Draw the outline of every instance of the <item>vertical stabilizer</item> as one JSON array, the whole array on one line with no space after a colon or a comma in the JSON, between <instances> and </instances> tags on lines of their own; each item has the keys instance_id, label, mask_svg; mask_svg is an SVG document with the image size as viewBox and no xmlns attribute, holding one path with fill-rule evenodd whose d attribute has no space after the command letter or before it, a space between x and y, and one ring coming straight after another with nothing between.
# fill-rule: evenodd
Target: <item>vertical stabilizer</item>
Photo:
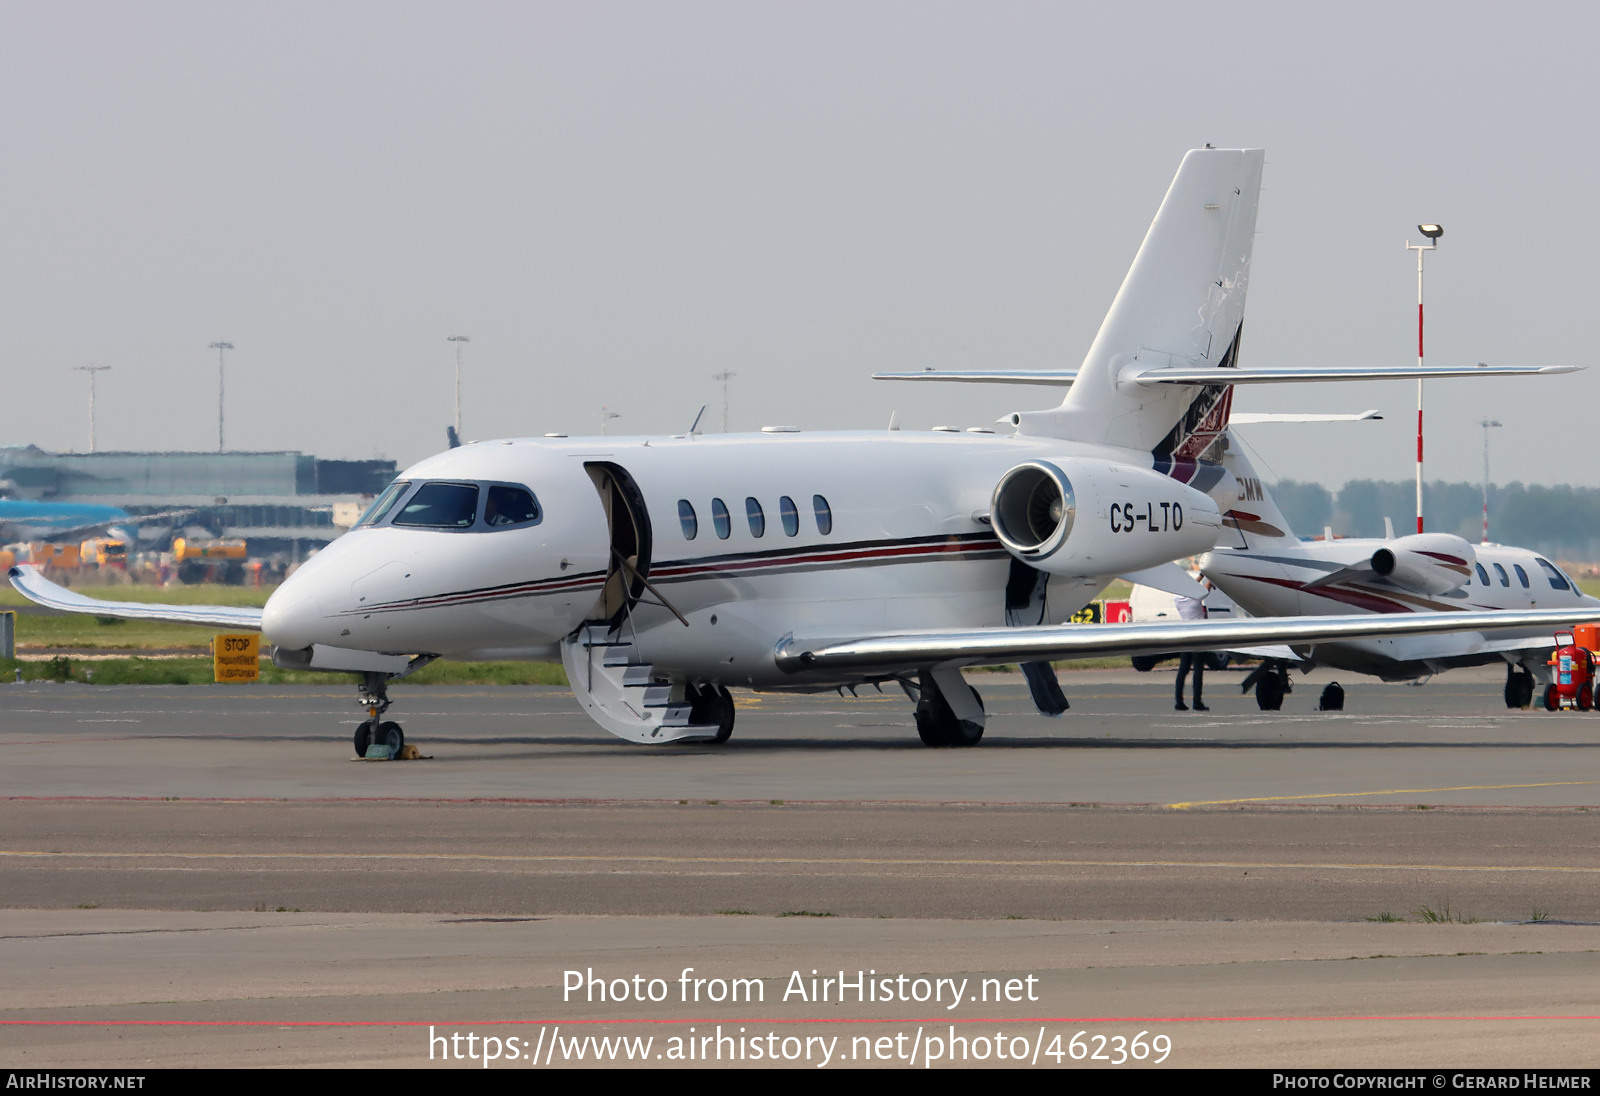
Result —
<instances>
[{"instance_id":1,"label":"vertical stabilizer","mask_svg":"<svg viewBox=\"0 0 1600 1096\"><path fill-rule=\"evenodd\" d=\"M1129 367L1230 368L1236 366L1255 227L1264 151L1208 149L1192 150L1185 157L1062 406L1052 411L1022 413L1017 418L1020 431L1183 457L1204 457L1226 425L1231 396L1230 386L1139 385L1119 377Z\"/></svg>"},{"instance_id":2,"label":"vertical stabilizer","mask_svg":"<svg viewBox=\"0 0 1600 1096\"><path fill-rule=\"evenodd\" d=\"M1298 541L1258 474L1244 453L1237 437L1228 437L1222 463L1237 485L1237 498L1222 508L1223 533L1218 539L1217 546L1256 550L1281 545L1299 545Z\"/></svg>"}]
</instances>

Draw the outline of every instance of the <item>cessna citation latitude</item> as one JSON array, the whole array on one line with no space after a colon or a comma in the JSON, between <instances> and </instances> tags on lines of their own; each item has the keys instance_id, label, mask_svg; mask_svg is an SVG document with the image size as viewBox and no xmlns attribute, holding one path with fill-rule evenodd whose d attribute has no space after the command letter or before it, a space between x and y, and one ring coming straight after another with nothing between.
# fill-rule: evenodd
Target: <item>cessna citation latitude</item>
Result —
<instances>
[{"instance_id":1,"label":"cessna citation latitude","mask_svg":"<svg viewBox=\"0 0 1600 1096\"><path fill-rule=\"evenodd\" d=\"M1317 373L1239 370L1240 337L1264 153L1210 148L1188 152L1080 369L1069 373L985 375L976 379L1070 385L1060 406L1009 415L1011 434L816 433L490 441L457 447L407 469L352 529L294 573L259 611L99 602L56 588L25 567L11 571L13 584L37 602L88 612L262 628L279 665L357 673L368 714L355 746L404 740L398 724L383 721L387 684L436 658L561 660L580 705L602 727L634 743L728 739L735 717L729 685L804 692L898 683L914 702L917 731L928 746L975 746L986 724L981 700L961 675L967 665L1022 663L1041 712L1057 716L1067 709L1049 660L1501 627L1544 627L1590 617L1573 611L1084 625L1067 622L1118 575L1175 590L1196 588L1170 561L1211 549L1240 490L1217 456L1237 382L1540 372L1537 367L1324 370ZM917 373L915 379L975 379Z\"/></svg>"},{"instance_id":2,"label":"cessna citation latitude","mask_svg":"<svg viewBox=\"0 0 1600 1096\"><path fill-rule=\"evenodd\" d=\"M1578 609L1600 616L1600 600L1585 595L1555 564L1527 549L1489 544L1473 545L1458 536L1441 533L1305 542L1297 539L1242 452L1232 447L1222 461L1239 487L1237 500L1223 521L1228 533L1199 562L1207 578L1251 615L1277 617L1354 611L1381 614L1479 614L1487 610ZM1290 662L1308 670L1319 664L1396 681L1422 679L1449 668L1505 662L1507 707L1526 707L1537 697L1543 705L1550 678L1547 657L1554 643L1548 627L1486 633L1467 629L1426 636L1373 637L1312 644L1293 643L1275 651L1253 650L1269 660L1267 671L1254 674L1258 706L1269 711L1281 707Z\"/></svg>"}]
</instances>

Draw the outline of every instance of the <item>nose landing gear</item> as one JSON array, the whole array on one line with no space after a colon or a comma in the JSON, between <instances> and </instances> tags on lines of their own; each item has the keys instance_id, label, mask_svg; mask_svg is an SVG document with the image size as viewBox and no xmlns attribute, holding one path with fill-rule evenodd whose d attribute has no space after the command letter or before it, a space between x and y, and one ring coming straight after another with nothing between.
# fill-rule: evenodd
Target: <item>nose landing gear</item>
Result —
<instances>
[{"instance_id":1,"label":"nose landing gear","mask_svg":"<svg viewBox=\"0 0 1600 1096\"><path fill-rule=\"evenodd\" d=\"M416 658L403 674L364 671L358 689L357 705L366 708L368 718L357 726L352 740L357 758L365 758L372 745L387 746L389 758L398 758L406 743L400 723L380 719L391 703L387 693L387 685L390 680L405 676L434 660L431 655Z\"/></svg>"}]
</instances>

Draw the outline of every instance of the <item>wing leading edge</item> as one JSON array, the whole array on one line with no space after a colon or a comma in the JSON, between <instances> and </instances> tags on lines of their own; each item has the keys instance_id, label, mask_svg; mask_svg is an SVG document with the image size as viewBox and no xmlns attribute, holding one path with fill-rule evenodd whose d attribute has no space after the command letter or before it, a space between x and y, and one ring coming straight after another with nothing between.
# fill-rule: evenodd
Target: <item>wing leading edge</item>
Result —
<instances>
[{"instance_id":1,"label":"wing leading edge","mask_svg":"<svg viewBox=\"0 0 1600 1096\"><path fill-rule=\"evenodd\" d=\"M1600 613L1592 607L1577 609L1445 613L1405 615L1365 615L1068 625L979 629L951 632L925 631L847 639L787 638L774 652L779 668L791 672L826 671L867 674L936 666L962 666L1193 651L1226 650L1279 644L1299 646L1321 642L1454 632L1483 632L1567 626L1597 619Z\"/></svg>"},{"instance_id":2,"label":"wing leading edge","mask_svg":"<svg viewBox=\"0 0 1600 1096\"><path fill-rule=\"evenodd\" d=\"M126 619L151 620L201 625L261 630L262 608L207 605L181 605L112 601L87 597L46 580L34 567L18 565L11 568L8 574L12 584L24 597L38 604L63 611Z\"/></svg>"}]
</instances>

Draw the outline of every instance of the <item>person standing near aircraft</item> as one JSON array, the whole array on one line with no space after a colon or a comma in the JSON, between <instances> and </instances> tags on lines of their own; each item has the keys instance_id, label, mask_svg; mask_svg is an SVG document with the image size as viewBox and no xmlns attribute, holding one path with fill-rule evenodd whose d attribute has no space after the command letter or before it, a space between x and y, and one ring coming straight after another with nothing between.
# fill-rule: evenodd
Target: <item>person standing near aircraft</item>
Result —
<instances>
[{"instance_id":1,"label":"person standing near aircraft","mask_svg":"<svg viewBox=\"0 0 1600 1096\"><path fill-rule=\"evenodd\" d=\"M1175 710L1186 711L1191 707L1184 702L1184 686L1187 675L1193 670L1193 710L1203 712L1209 710L1202 700L1203 681L1206 653L1184 652L1180 657L1175 686ZM1207 618L1206 608L1202 600L1181 595L1174 598L1180 620L1201 620Z\"/></svg>"}]
</instances>

